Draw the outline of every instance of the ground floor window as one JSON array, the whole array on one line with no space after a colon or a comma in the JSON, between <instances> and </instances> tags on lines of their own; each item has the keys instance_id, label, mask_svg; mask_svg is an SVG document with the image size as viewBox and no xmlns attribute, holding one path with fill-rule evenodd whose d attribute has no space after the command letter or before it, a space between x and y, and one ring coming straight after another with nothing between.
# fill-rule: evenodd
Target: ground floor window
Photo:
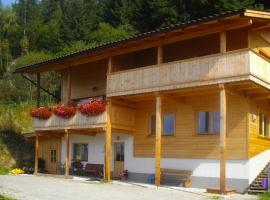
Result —
<instances>
[{"instance_id":1,"label":"ground floor window","mask_svg":"<svg viewBox=\"0 0 270 200\"><path fill-rule=\"evenodd\" d=\"M220 112L218 111L200 111L199 113L198 111L197 118L198 116L197 123L198 121L197 130L198 134L202 135L205 134L219 134L220 132Z\"/></svg>"},{"instance_id":2,"label":"ground floor window","mask_svg":"<svg viewBox=\"0 0 270 200\"><path fill-rule=\"evenodd\" d=\"M168 113L170 114L163 114L162 117L162 123L163 127L162 131L162 135L167 136L175 135L174 134L175 130L175 117L173 113ZM156 116L154 115L152 115L150 119L150 133L151 135L155 135L156 133Z\"/></svg>"},{"instance_id":3,"label":"ground floor window","mask_svg":"<svg viewBox=\"0 0 270 200\"><path fill-rule=\"evenodd\" d=\"M270 119L269 115L267 115L264 113L260 113L259 120L260 120L259 123L259 134L265 137L270 137L269 127L270 125Z\"/></svg>"},{"instance_id":4,"label":"ground floor window","mask_svg":"<svg viewBox=\"0 0 270 200\"><path fill-rule=\"evenodd\" d=\"M56 163L57 160L56 155L56 150L55 149L51 149L50 152L50 159L51 163Z\"/></svg>"},{"instance_id":5,"label":"ground floor window","mask_svg":"<svg viewBox=\"0 0 270 200\"><path fill-rule=\"evenodd\" d=\"M83 144L75 143L77 144L73 144L73 160L78 161L88 161L88 144Z\"/></svg>"}]
</instances>

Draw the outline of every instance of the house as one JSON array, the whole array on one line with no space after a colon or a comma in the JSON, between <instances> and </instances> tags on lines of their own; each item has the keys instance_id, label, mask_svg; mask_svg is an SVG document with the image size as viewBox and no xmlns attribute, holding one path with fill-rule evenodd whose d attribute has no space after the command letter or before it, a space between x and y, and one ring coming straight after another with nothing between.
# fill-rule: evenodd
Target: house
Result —
<instances>
[{"instance_id":1,"label":"house","mask_svg":"<svg viewBox=\"0 0 270 200\"><path fill-rule=\"evenodd\" d=\"M53 114L50 118L45 120L35 119L36 147L36 155L35 168L37 173L39 157L44 159L46 168L49 173L60 173L57 167L60 163L65 165L65 173L68 177L72 162L79 161L83 163L104 164L105 179L109 180L125 169L128 170L129 180L147 182L151 174L155 174L155 182L158 187L162 179L161 170L166 169L191 171L191 187L209 188L218 187L221 193L225 193L229 187L241 192L245 191L270 160L270 111L269 107L270 91L270 12L247 9L240 9L177 24L114 42L17 69L16 73L37 74L37 93L40 91L40 77L44 72L53 71L58 72L62 78L61 101L67 103L71 101L79 103L93 97L106 99L106 111L98 115L86 116L78 111L70 118L62 118Z\"/></svg>"}]
</instances>

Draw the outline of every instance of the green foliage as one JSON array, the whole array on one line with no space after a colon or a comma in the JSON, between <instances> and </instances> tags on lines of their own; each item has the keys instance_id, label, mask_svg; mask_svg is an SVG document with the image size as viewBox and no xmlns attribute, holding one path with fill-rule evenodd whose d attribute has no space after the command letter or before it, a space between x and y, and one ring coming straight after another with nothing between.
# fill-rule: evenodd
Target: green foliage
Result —
<instances>
[{"instance_id":1,"label":"green foliage","mask_svg":"<svg viewBox=\"0 0 270 200\"><path fill-rule=\"evenodd\" d=\"M4 166L5 167L1 167L0 165L0 175L8 175L10 170L9 168Z\"/></svg>"},{"instance_id":2,"label":"green foliage","mask_svg":"<svg viewBox=\"0 0 270 200\"><path fill-rule=\"evenodd\" d=\"M16 200L13 198L1 195L0 196L0 200Z\"/></svg>"},{"instance_id":3,"label":"green foliage","mask_svg":"<svg viewBox=\"0 0 270 200\"><path fill-rule=\"evenodd\" d=\"M269 200L270 198L270 192L265 192L267 193L261 194L259 196L259 200Z\"/></svg>"}]
</instances>

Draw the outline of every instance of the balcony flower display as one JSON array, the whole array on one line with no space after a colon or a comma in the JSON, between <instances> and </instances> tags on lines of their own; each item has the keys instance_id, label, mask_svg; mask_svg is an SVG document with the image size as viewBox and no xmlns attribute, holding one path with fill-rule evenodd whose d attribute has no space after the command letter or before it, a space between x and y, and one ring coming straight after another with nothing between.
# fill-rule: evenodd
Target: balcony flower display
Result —
<instances>
[{"instance_id":1,"label":"balcony flower display","mask_svg":"<svg viewBox=\"0 0 270 200\"><path fill-rule=\"evenodd\" d=\"M50 118L50 117L52 113L50 108L46 107L40 107L38 108L34 108L30 109L30 115L35 118L42 119L44 120Z\"/></svg>"},{"instance_id":2,"label":"balcony flower display","mask_svg":"<svg viewBox=\"0 0 270 200\"><path fill-rule=\"evenodd\" d=\"M53 108L53 113L57 116L62 118L66 118L67 119L73 117L75 115L77 108L76 106L72 105L59 104L54 107Z\"/></svg>"},{"instance_id":3,"label":"balcony flower display","mask_svg":"<svg viewBox=\"0 0 270 200\"><path fill-rule=\"evenodd\" d=\"M106 105L104 101L99 99L92 99L89 101L78 105L78 107L79 111L83 114L87 116L94 116L98 115L102 113L106 110Z\"/></svg>"}]
</instances>

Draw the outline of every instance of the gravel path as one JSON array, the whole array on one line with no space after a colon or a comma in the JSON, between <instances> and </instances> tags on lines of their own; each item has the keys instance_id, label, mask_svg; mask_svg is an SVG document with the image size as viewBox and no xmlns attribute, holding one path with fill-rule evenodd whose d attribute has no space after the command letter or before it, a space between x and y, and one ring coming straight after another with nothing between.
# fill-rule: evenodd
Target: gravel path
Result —
<instances>
[{"instance_id":1,"label":"gravel path","mask_svg":"<svg viewBox=\"0 0 270 200\"><path fill-rule=\"evenodd\" d=\"M198 194L165 188L148 188L127 184L106 183L85 182L66 179L38 176L0 176L0 194L16 198L18 200L75 200L79 199L98 200L153 200L208 200L212 198L204 194ZM251 196L235 195L225 199L236 200L253 200L257 197Z\"/></svg>"}]
</instances>

